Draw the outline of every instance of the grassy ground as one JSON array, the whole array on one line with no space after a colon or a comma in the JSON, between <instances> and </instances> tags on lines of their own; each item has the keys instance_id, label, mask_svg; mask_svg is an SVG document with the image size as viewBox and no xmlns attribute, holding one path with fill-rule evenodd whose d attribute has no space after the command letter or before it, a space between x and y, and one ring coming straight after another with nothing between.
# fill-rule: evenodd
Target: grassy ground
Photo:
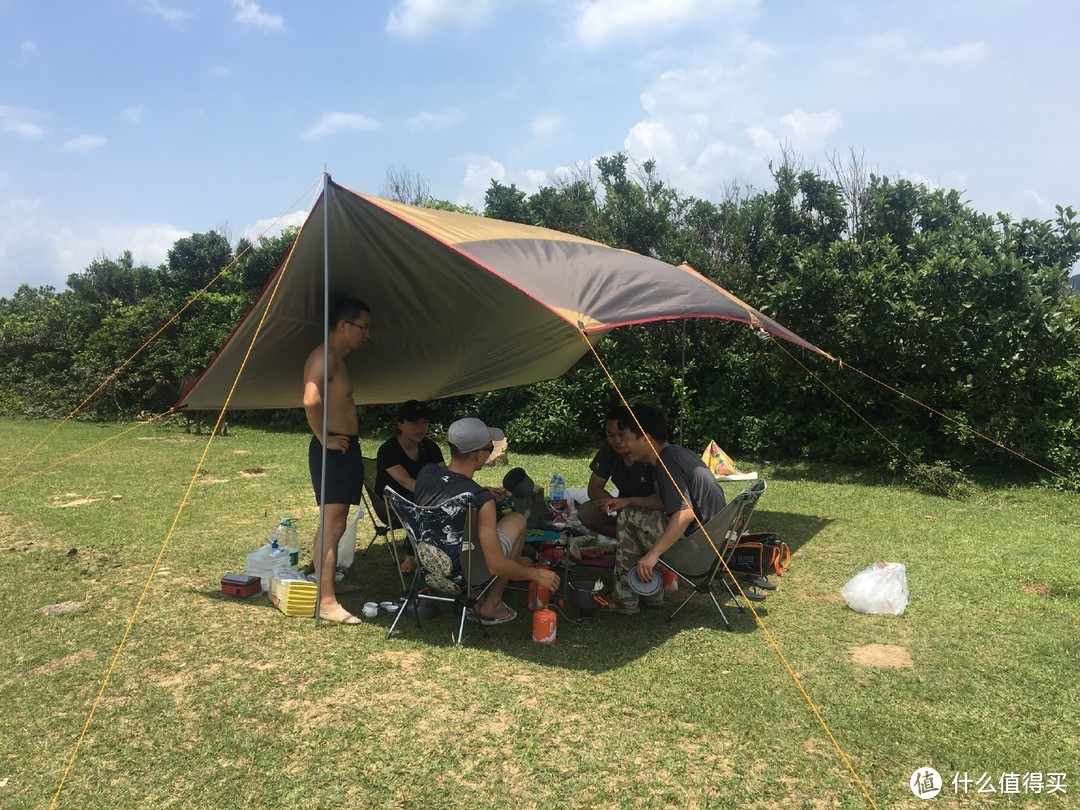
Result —
<instances>
[{"instance_id":1,"label":"grassy ground","mask_svg":"<svg viewBox=\"0 0 1080 810\"><path fill-rule=\"evenodd\" d=\"M286 617L261 598L242 602L219 595L219 577L236 570L285 514L297 516L308 548L317 518L306 474L306 437L241 429L213 443L59 796L60 807L715 807L857 807L870 805L751 614L729 611L736 632L724 632L713 607L697 599L670 624L656 611L582 626L562 616L555 646L533 645L527 617L490 630L487 639L472 625L461 650L452 646L450 617L404 628L387 642L383 618L349 629ZM1080 498L1040 488L980 487L963 503L920 494L853 470L753 464L770 481L753 526L781 532L794 551L792 568L759 613L878 807L921 807L907 786L912 771L931 765L949 781L936 805L1058 807L1080 792L1078 684ZM130 427L68 424L0 485L0 806L47 807L56 791L205 446L174 427L145 427L42 473L31 473ZM904 617L858 615L847 609L837 591L854 572L879 559L906 563L912 600ZM1066 772L1069 794L954 796L951 775L967 771L969 776ZM394 598L400 590L386 551L377 545L360 563L363 591L345 604ZM5 474L54 424L0 419L0 475ZM540 482L559 470L573 487L585 485L587 459L511 455ZM71 600L82 606L67 615L45 615L40 608ZM523 614L524 593L510 595Z\"/></svg>"}]
</instances>

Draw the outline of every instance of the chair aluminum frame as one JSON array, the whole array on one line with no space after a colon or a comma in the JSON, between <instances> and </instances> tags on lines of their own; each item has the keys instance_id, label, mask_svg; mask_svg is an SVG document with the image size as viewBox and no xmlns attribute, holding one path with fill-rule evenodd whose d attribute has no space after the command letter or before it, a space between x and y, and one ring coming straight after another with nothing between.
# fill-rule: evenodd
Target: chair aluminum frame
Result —
<instances>
[{"instance_id":1,"label":"chair aluminum frame","mask_svg":"<svg viewBox=\"0 0 1080 810\"><path fill-rule=\"evenodd\" d=\"M432 506L421 506L405 498L391 488L386 486L385 494L387 506L398 519L401 528L413 543L417 564L411 581L405 588L405 597L386 635L388 640L411 603L415 606L417 626L422 628L419 607L420 600L453 604L460 612L455 643L459 648L462 644L466 617L495 581L495 577L483 562L478 540L475 501L472 493L464 493ZM421 583L425 582L424 560L420 552L420 545L434 545L423 541L419 527L412 525L412 517L401 510L409 508L421 512L446 515L446 508L456 502L466 507L466 512L459 554L462 567L463 582L457 584L460 594L421 593ZM388 525L392 541L396 542L396 526L392 520ZM481 630L486 637L486 631L481 623Z\"/></svg>"},{"instance_id":2,"label":"chair aluminum frame","mask_svg":"<svg viewBox=\"0 0 1080 810\"><path fill-rule=\"evenodd\" d=\"M750 516L766 487L766 481L760 480L751 487L742 491L699 531L680 540L660 558L658 563L671 571L692 589L689 595L667 618L672 621L697 593L708 594L729 631L733 629L717 597L714 585L718 577L740 612L745 612L727 577L727 563L735 547L746 531Z\"/></svg>"},{"instance_id":3,"label":"chair aluminum frame","mask_svg":"<svg viewBox=\"0 0 1080 810\"><path fill-rule=\"evenodd\" d=\"M392 522L390 506L385 497L381 497L375 490L375 483L377 475L377 460L362 455L364 474L361 496L364 507L372 526L373 536L359 556L364 559L376 541L382 537L397 571L404 592L406 587L403 574L400 570L401 561L398 556L396 544L392 537Z\"/></svg>"}]
</instances>

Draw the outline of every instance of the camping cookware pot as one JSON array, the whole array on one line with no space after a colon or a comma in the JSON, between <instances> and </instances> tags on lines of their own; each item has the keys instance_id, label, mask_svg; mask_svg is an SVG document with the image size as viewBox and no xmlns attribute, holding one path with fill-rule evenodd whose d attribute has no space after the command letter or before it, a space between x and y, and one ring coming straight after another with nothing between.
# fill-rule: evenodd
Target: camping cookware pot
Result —
<instances>
[{"instance_id":1,"label":"camping cookware pot","mask_svg":"<svg viewBox=\"0 0 1080 810\"><path fill-rule=\"evenodd\" d=\"M599 606L607 606L607 601L600 596L600 589L596 589L596 583L593 579L585 581L570 581L569 586L569 593L571 605L581 611L593 611Z\"/></svg>"}]
</instances>

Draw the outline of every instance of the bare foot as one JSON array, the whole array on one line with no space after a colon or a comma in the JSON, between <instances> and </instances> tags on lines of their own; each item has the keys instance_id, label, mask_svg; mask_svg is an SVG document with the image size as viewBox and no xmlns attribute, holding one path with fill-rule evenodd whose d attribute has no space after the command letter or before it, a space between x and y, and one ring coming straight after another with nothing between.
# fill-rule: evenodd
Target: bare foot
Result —
<instances>
[{"instance_id":1,"label":"bare foot","mask_svg":"<svg viewBox=\"0 0 1080 810\"><path fill-rule=\"evenodd\" d=\"M407 555L400 565L401 572L406 574L415 572L415 557L412 555Z\"/></svg>"},{"instance_id":2,"label":"bare foot","mask_svg":"<svg viewBox=\"0 0 1080 810\"><path fill-rule=\"evenodd\" d=\"M328 622L345 625L354 625L361 624L362 620L350 613L342 606L338 602L333 605L321 607L320 612L320 618Z\"/></svg>"}]
</instances>

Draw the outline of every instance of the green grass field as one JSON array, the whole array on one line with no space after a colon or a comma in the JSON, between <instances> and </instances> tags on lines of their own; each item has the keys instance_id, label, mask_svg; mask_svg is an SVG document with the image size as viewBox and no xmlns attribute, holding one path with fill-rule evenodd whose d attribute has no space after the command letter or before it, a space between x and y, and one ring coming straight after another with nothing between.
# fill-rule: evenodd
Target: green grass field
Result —
<instances>
[{"instance_id":1,"label":"green grass field","mask_svg":"<svg viewBox=\"0 0 1080 810\"><path fill-rule=\"evenodd\" d=\"M656 610L579 626L568 607L553 647L532 644L523 591L509 593L523 617L483 634L471 625L461 650L452 645L453 621L446 613L420 630L407 623L388 641L385 618L347 629L284 616L263 598L241 601L219 595L219 577L238 570L284 515L297 516L308 556L317 515L306 474L306 436L241 429L213 442L163 553L162 549L206 445L173 426L145 426L95 448L128 427L69 423L0 483L0 741L0 807L48 807L82 739L57 801L59 807L523 807L865 807L871 805L753 616L726 606L736 632L725 632L713 606L698 598L670 624ZM924 807L907 786L914 770L933 766L948 783L930 807L1060 807L1080 793L1080 690L1076 670L1080 652L1080 497L1045 488L980 485L961 503L914 492L874 473L738 460L765 476L770 486L754 515L753 529L779 531L794 550L791 569L759 611L768 630L878 807ZM878 559L906 563L911 599L904 617L856 614L837 593L849 576ZM951 781L958 771L971 777L1066 773L1067 793L955 794ZM377 545L357 565L362 592L342 599L348 607L400 595L387 550ZM7 474L56 423L0 419L0 475ZM517 454L510 457L542 482L558 470L572 487L585 485L588 459ZM81 603L74 613L48 616L41 608L69 601ZM83 730L106 676L112 673L84 737ZM503 472L491 470L483 483L498 483Z\"/></svg>"}]
</instances>

